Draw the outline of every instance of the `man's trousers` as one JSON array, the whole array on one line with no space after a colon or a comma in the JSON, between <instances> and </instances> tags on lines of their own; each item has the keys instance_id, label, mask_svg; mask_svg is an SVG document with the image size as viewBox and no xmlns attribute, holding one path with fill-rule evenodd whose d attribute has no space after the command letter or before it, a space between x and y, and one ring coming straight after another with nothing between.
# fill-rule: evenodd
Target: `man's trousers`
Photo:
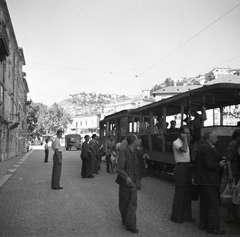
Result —
<instances>
[{"instance_id":1,"label":"man's trousers","mask_svg":"<svg viewBox=\"0 0 240 237\"><path fill-rule=\"evenodd\" d=\"M186 220L187 221L192 219L191 200L191 184L192 186L191 179L191 167L189 163L177 163L176 166L174 173L175 187L175 191L173 203L172 208L172 214L171 219L175 221L182 221Z\"/></svg>"},{"instance_id":2,"label":"man's trousers","mask_svg":"<svg viewBox=\"0 0 240 237\"><path fill-rule=\"evenodd\" d=\"M136 229L136 219L137 201L137 188L135 183L133 188L131 188L129 187L124 184L124 185L119 184L119 208L121 215L122 219L122 223L125 224L126 228L129 229Z\"/></svg>"},{"instance_id":3,"label":"man's trousers","mask_svg":"<svg viewBox=\"0 0 240 237\"><path fill-rule=\"evenodd\" d=\"M200 226L204 226L210 230L219 230L220 228L220 199L219 188L214 186L211 186L203 185L201 186L200 187Z\"/></svg>"},{"instance_id":4,"label":"man's trousers","mask_svg":"<svg viewBox=\"0 0 240 237\"><path fill-rule=\"evenodd\" d=\"M55 151L53 157L53 162L52 179L52 188L59 188L60 186L60 179L62 167L62 164L60 163L57 155ZM62 160L62 154L63 153L59 152L60 159Z\"/></svg>"},{"instance_id":5,"label":"man's trousers","mask_svg":"<svg viewBox=\"0 0 240 237\"><path fill-rule=\"evenodd\" d=\"M111 154L108 155L106 155L106 169L108 173L110 172L110 168L112 169L112 164L111 164ZM111 167L110 167L111 166Z\"/></svg>"},{"instance_id":6,"label":"man's trousers","mask_svg":"<svg viewBox=\"0 0 240 237\"><path fill-rule=\"evenodd\" d=\"M45 158L44 162L48 162L49 150L47 149L45 149Z\"/></svg>"}]
</instances>

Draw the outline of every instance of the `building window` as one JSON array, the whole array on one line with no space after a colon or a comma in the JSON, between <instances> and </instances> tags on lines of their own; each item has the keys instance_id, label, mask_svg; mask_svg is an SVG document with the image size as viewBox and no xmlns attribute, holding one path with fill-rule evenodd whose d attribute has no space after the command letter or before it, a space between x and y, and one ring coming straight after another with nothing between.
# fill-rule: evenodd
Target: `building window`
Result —
<instances>
[{"instance_id":1,"label":"building window","mask_svg":"<svg viewBox=\"0 0 240 237\"><path fill-rule=\"evenodd\" d=\"M82 122L80 122L80 126L82 126Z\"/></svg>"},{"instance_id":2,"label":"building window","mask_svg":"<svg viewBox=\"0 0 240 237\"><path fill-rule=\"evenodd\" d=\"M86 122L86 127L87 125L87 120Z\"/></svg>"},{"instance_id":3,"label":"building window","mask_svg":"<svg viewBox=\"0 0 240 237\"><path fill-rule=\"evenodd\" d=\"M76 122L76 127L78 127L78 122Z\"/></svg>"}]
</instances>

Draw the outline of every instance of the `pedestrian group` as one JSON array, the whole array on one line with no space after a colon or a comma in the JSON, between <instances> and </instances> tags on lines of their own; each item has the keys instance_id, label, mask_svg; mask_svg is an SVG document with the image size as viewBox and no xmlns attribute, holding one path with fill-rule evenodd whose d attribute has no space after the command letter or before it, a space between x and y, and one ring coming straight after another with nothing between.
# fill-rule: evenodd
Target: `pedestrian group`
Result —
<instances>
[{"instance_id":1,"label":"pedestrian group","mask_svg":"<svg viewBox=\"0 0 240 237\"><path fill-rule=\"evenodd\" d=\"M173 176L175 183L175 191L173 199L171 219L174 223L195 222L192 215L193 182L197 185L200 199L199 205L200 211L200 224L199 228L211 234L220 235L224 235L226 232L220 228L220 193L221 177L225 166L229 184L233 186L234 180L237 184L240 178L240 129L236 129L232 136L232 140L228 146L225 159L219 157L218 152L215 146L218 140L218 137L215 131L207 131L204 135L204 141L199 142L198 148L194 147L194 163L190 157L190 128L189 124L183 125L178 129L175 128L175 123L171 122L171 128L178 132L178 137L173 143L173 151L176 164ZM93 133L91 141L89 135L85 135L81 151L82 166L81 173L81 178L93 178L100 172L102 157L105 156L106 162L106 173L112 173L116 167L117 176L116 182L119 186L119 209L123 224L127 230L133 233L138 233L136 217L137 205L137 190L141 190L141 178L147 176L146 161L149 157L141 145L141 138L134 134L130 134L116 144L113 136L111 135L104 145L102 144L98 136ZM53 159L52 184L52 189L63 189L60 185L60 181L62 162L62 150L60 142L63 132L59 130L56 138L51 145L54 152ZM228 211L227 223L240 224L240 218L238 215L238 206L232 203ZM48 162L48 140L46 140L45 149L45 162ZM198 128L194 127L196 137L198 134ZM195 114L199 124L201 117Z\"/></svg>"}]
</instances>

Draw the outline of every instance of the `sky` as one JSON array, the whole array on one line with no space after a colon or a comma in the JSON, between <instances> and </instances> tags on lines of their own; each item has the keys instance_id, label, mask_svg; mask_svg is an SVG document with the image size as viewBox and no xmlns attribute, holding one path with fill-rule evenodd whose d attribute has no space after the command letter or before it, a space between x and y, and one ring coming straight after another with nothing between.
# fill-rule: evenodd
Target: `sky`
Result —
<instances>
[{"instance_id":1,"label":"sky","mask_svg":"<svg viewBox=\"0 0 240 237\"><path fill-rule=\"evenodd\" d=\"M23 48L26 64L23 69L26 74L29 90L29 95L34 103L39 102L51 106L54 102L58 103L70 97L70 95L82 92L94 92L99 93L136 95L141 93L143 89L151 89L154 85L163 83L167 77L174 79L184 77L192 77L209 72L216 67L240 68L240 0L111 0L6 0L19 47Z\"/></svg>"}]
</instances>

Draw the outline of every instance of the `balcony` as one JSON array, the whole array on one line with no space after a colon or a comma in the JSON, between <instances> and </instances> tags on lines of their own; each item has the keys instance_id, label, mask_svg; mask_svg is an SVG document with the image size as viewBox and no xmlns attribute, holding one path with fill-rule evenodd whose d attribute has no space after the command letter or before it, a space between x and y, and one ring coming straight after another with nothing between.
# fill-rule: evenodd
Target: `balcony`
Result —
<instances>
[{"instance_id":1,"label":"balcony","mask_svg":"<svg viewBox=\"0 0 240 237\"><path fill-rule=\"evenodd\" d=\"M18 127L20 123L20 114L19 112L15 114L8 114L10 115L10 119L12 119L8 121L8 129L11 130L12 130Z\"/></svg>"},{"instance_id":2,"label":"balcony","mask_svg":"<svg viewBox=\"0 0 240 237\"><path fill-rule=\"evenodd\" d=\"M10 55L9 48L9 39L7 34L6 27L3 21L1 19L0 21L0 61L6 60L5 59L5 57Z\"/></svg>"}]
</instances>

